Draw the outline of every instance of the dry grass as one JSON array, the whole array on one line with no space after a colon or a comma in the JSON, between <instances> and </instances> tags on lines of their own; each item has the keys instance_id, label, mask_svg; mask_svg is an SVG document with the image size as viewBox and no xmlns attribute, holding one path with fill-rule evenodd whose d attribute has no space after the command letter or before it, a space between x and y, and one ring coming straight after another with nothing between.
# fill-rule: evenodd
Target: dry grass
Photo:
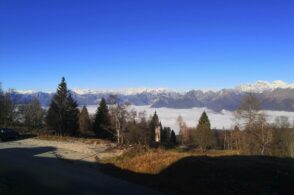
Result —
<instances>
[{"instance_id":1,"label":"dry grass","mask_svg":"<svg viewBox=\"0 0 294 195\"><path fill-rule=\"evenodd\" d=\"M81 138L66 136L47 135L46 135L40 135L36 137L37 139L51 141L69 142L70 143L78 142L86 144L96 144L96 145L104 143L105 144L111 143L110 142L110 141L98 139L92 138Z\"/></svg>"},{"instance_id":2,"label":"dry grass","mask_svg":"<svg viewBox=\"0 0 294 195\"><path fill-rule=\"evenodd\" d=\"M132 149L119 158L112 159L102 170L106 173L126 180L144 185L159 190L165 194L294 194L294 188L293 184L294 176L294 166L293 159L258 156L243 156L239 155L238 151L229 151L213 150L203 153L200 151L166 150L160 149L155 150L149 149L139 149L136 153L136 149Z\"/></svg>"},{"instance_id":3,"label":"dry grass","mask_svg":"<svg viewBox=\"0 0 294 195\"><path fill-rule=\"evenodd\" d=\"M187 157L204 156L214 157L227 156L238 155L238 151L211 150L204 153L200 151L194 151L186 152L178 150L151 149L132 149L125 153L123 156L111 159L110 159L105 163L110 163L122 169L128 170L137 173L153 174L157 174L166 168L179 160Z\"/></svg>"}]
</instances>

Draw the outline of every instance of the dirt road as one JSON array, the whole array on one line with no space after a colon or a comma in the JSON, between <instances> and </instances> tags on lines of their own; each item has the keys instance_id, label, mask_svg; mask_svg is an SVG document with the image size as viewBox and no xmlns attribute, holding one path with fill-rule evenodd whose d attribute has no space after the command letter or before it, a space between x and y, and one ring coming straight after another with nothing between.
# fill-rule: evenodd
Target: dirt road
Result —
<instances>
[{"instance_id":1,"label":"dirt road","mask_svg":"<svg viewBox=\"0 0 294 195\"><path fill-rule=\"evenodd\" d=\"M157 194L157 192L138 185L133 184L102 174L99 170L99 164L89 161L75 158L82 155L86 158L89 154L51 146L38 146L34 140L6 142L0 143L0 194L70 194L86 194L84 195L104 194ZM72 159L66 160L63 158L58 158L58 154L68 154L68 158L72 156ZM74 156L70 154L75 153Z\"/></svg>"}]
</instances>

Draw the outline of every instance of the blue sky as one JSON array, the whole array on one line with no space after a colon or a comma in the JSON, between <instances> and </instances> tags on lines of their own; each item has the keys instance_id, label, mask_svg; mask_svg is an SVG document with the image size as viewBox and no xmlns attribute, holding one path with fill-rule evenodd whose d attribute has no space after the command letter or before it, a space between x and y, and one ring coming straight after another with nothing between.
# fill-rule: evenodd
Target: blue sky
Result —
<instances>
[{"instance_id":1,"label":"blue sky","mask_svg":"<svg viewBox=\"0 0 294 195\"><path fill-rule=\"evenodd\" d=\"M53 90L60 81L61 77L65 76L71 88L113 88L136 87L165 87L179 89L204 88L219 88L230 87L243 83L254 82L258 80L284 80L288 82L294 82L294 0L134 0L65 0L0 0L0 81L5 88L45 90Z\"/></svg>"}]
</instances>

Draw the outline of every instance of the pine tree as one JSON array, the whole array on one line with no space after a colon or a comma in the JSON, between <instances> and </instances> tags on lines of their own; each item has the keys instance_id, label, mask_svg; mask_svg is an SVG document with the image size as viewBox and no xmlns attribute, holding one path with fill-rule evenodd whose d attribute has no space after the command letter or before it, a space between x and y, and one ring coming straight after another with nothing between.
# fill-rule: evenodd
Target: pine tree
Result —
<instances>
[{"instance_id":1,"label":"pine tree","mask_svg":"<svg viewBox=\"0 0 294 195\"><path fill-rule=\"evenodd\" d=\"M76 135L79 128L79 111L77 102L72 98L71 94L69 94L67 98L66 109L66 134L71 135Z\"/></svg>"},{"instance_id":2,"label":"pine tree","mask_svg":"<svg viewBox=\"0 0 294 195\"><path fill-rule=\"evenodd\" d=\"M109 114L109 110L107 106L106 101L103 97L102 99L96 113L94 126L94 130L96 134L99 138L114 139L115 135L114 131L111 127L111 120Z\"/></svg>"},{"instance_id":3,"label":"pine tree","mask_svg":"<svg viewBox=\"0 0 294 195\"><path fill-rule=\"evenodd\" d=\"M170 142L171 146L176 146L177 144L176 135L173 129L171 132L170 138Z\"/></svg>"},{"instance_id":4,"label":"pine tree","mask_svg":"<svg viewBox=\"0 0 294 195\"><path fill-rule=\"evenodd\" d=\"M4 107L3 103L4 103L3 99L4 99L3 93L1 85L1 82L0 84L0 124L2 127L4 116L5 116L3 110Z\"/></svg>"},{"instance_id":5,"label":"pine tree","mask_svg":"<svg viewBox=\"0 0 294 195\"><path fill-rule=\"evenodd\" d=\"M5 92L7 93L1 92L0 95L0 126L5 127L11 127L17 119L16 105L12 99L11 96L11 92Z\"/></svg>"},{"instance_id":6,"label":"pine tree","mask_svg":"<svg viewBox=\"0 0 294 195\"><path fill-rule=\"evenodd\" d=\"M197 143L203 152L204 151L208 149L208 148L213 146L215 142L215 140L213 132L212 133L210 122L208 117L206 113L207 112L203 112L202 116L200 117L198 126L197 126L195 138Z\"/></svg>"},{"instance_id":7,"label":"pine tree","mask_svg":"<svg viewBox=\"0 0 294 195\"><path fill-rule=\"evenodd\" d=\"M83 106L82 110L79 117L79 128L81 132L85 132L90 130L91 128L91 122L88 111L86 106Z\"/></svg>"},{"instance_id":8,"label":"pine tree","mask_svg":"<svg viewBox=\"0 0 294 195\"><path fill-rule=\"evenodd\" d=\"M50 105L46 119L47 125L56 130L58 135L62 135L65 133L67 124L66 119L66 111L68 92L67 85L65 81L65 78L63 77L61 82L58 87L57 91L52 100L50 104Z\"/></svg>"}]
</instances>

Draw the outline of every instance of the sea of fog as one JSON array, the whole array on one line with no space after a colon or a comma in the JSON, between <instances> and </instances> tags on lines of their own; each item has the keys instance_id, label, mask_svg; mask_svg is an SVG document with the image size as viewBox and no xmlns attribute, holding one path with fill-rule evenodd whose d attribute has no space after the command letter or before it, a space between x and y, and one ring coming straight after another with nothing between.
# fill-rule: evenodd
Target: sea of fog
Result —
<instances>
[{"instance_id":1,"label":"sea of fog","mask_svg":"<svg viewBox=\"0 0 294 195\"><path fill-rule=\"evenodd\" d=\"M225 128L232 128L236 124L233 113L230 111L224 110L220 112L216 112L206 108L179 109L163 108L152 108L149 106L130 106L129 110L133 109L137 111L137 112L141 112L146 111L147 117L151 116L156 111L161 121L163 126L167 126L170 127L178 132L179 128L175 122L180 114L189 127L196 127L199 119L203 111L206 111L211 122L212 128L220 129ZM276 111L265 111L267 118L269 122L274 122L277 116L285 116L289 117L290 121L293 121L294 117L294 112ZM97 109L97 105L89 105L87 107L90 114L94 114Z\"/></svg>"}]
</instances>

